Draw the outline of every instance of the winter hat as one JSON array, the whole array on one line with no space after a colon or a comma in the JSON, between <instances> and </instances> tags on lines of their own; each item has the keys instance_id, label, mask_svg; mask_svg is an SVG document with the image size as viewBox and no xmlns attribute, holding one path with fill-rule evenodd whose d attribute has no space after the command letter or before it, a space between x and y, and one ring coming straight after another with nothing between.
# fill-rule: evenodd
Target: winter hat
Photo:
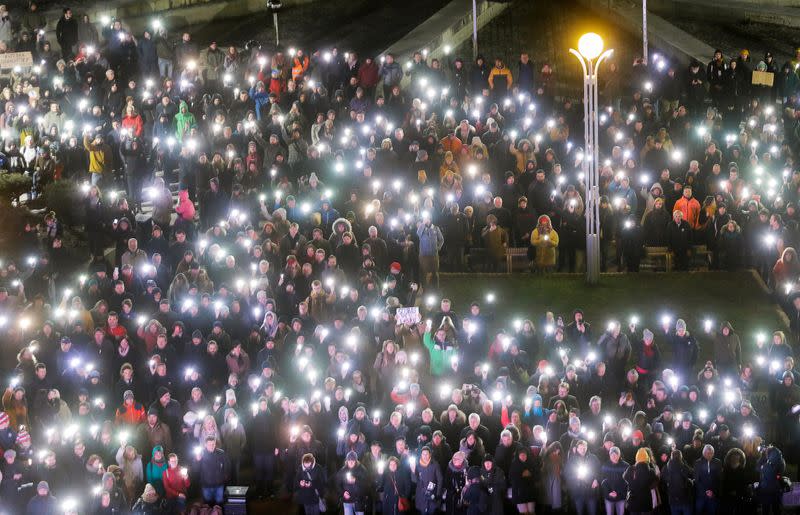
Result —
<instances>
[{"instance_id":1,"label":"winter hat","mask_svg":"<svg viewBox=\"0 0 800 515\"><path fill-rule=\"evenodd\" d=\"M346 454L346 458L345 461L358 461L358 456L356 452L354 451L350 451Z\"/></svg>"},{"instance_id":2,"label":"winter hat","mask_svg":"<svg viewBox=\"0 0 800 515\"><path fill-rule=\"evenodd\" d=\"M649 455L645 449L644 448L640 448L636 453L635 458L635 464L642 463L648 464L650 460Z\"/></svg>"},{"instance_id":3,"label":"winter hat","mask_svg":"<svg viewBox=\"0 0 800 515\"><path fill-rule=\"evenodd\" d=\"M656 422L653 426L653 432L656 433L662 433L664 432L664 428L663 423L659 422Z\"/></svg>"},{"instance_id":4,"label":"winter hat","mask_svg":"<svg viewBox=\"0 0 800 515\"><path fill-rule=\"evenodd\" d=\"M631 437L632 439L636 439L643 440L644 438L643 432L641 430L637 430L633 432Z\"/></svg>"},{"instance_id":5,"label":"winter hat","mask_svg":"<svg viewBox=\"0 0 800 515\"><path fill-rule=\"evenodd\" d=\"M430 440L432 436L432 430L430 426L428 425L421 425L418 431L419 436L425 436L427 440Z\"/></svg>"},{"instance_id":6,"label":"winter hat","mask_svg":"<svg viewBox=\"0 0 800 515\"><path fill-rule=\"evenodd\" d=\"M654 333L648 329L646 327L643 331L643 337L645 340L649 340L653 339L654 335Z\"/></svg>"},{"instance_id":7,"label":"winter hat","mask_svg":"<svg viewBox=\"0 0 800 515\"><path fill-rule=\"evenodd\" d=\"M617 456L621 456L621 451L619 448L619 447L614 446L609 449L609 455L616 454Z\"/></svg>"},{"instance_id":8,"label":"winter hat","mask_svg":"<svg viewBox=\"0 0 800 515\"><path fill-rule=\"evenodd\" d=\"M151 407L147 412L148 417L149 416L151 415L155 416L158 416L158 411L155 407Z\"/></svg>"},{"instance_id":9,"label":"winter hat","mask_svg":"<svg viewBox=\"0 0 800 515\"><path fill-rule=\"evenodd\" d=\"M134 393L130 390L126 390L123 395L123 399L126 400L130 398L130 399L134 399Z\"/></svg>"},{"instance_id":10,"label":"winter hat","mask_svg":"<svg viewBox=\"0 0 800 515\"><path fill-rule=\"evenodd\" d=\"M391 263L390 268L390 273L400 273L401 269L401 267L400 263L395 261Z\"/></svg>"},{"instance_id":11,"label":"winter hat","mask_svg":"<svg viewBox=\"0 0 800 515\"><path fill-rule=\"evenodd\" d=\"M37 490L42 489L43 489L49 492L50 488L48 482L46 481L40 481L37 485Z\"/></svg>"},{"instance_id":12,"label":"winter hat","mask_svg":"<svg viewBox=\"0 0 800 515\"><path fill-rule=\"evenodd\" d=\"M165 395L165 394L170 393L168 388L164 386L161 386L157 388L156 393L156 398L159 399Z\"/></svg>"},{"instance_id":13,"label":"winter hat","mask_svg":"<svg viewBox=\"0 0 800 515\"><path fill-rule=\"evenodd\" d=\"M682 319L677 319L675 327L676 331L682 330L686 330L686 322Z\"/></svg>"},{"instance_id":14,"label":"winter hat","mask_svg":"<svg viewBox=\"0 0 800 515\"><path fill-rule=\"evenodd\" d=\"M494 463L494 458L492 454L486 454L483 459L482 462L484 463L489 462Z\"/></svg>"},{"instance_id":15,"label":"winter hat","mask_svg":"<svg viewBox=\"0 0 800 515\"><path fill-rule=\"evenodd\" d=\"M9 449L4 452L4 458L7 459L11 459L15 458L17 454L15 450L13 449Z\"/></svg>"}]
</instances>

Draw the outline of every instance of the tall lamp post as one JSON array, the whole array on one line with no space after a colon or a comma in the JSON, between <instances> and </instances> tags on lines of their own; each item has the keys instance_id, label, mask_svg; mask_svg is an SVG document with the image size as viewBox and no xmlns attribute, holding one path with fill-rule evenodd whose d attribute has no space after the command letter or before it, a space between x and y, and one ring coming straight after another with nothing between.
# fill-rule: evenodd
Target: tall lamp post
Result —
<instances>
[{"instance_id":1,"label":"tall lamp post","mask_svg":"<svg viewBox=\"0 0 800 515\"><path fill-rule=\"evenodd\" d=\"M478 11L477 6L477 0L472 0L472 8L473 36L473 61L477 60L478 50L477 22Z\"/></svg>"},{"instance_id":2,"label":"tall lamp post","mask_svg":"<svg viewBox=\"0 0 800 515\"><path fill-rule=\"evenodd\" d=\"M642 20L643 42L643 60L645 65L649 64L648 63L648 45L647 22L647 0L642 0Z\"/></svg>"},{"instance_id":3,"label":"tall lamp post","mask_svg":"<svg viewBox=\"0 0 800 515\"><path fill-rule=\"evenodd\" d=\"M586 33L578 40L578 50L572 49L568 50L579 60L583 70L584 114L584 157L582 164L586 193L586 251L587 261L586 280L588 284L597 284L599 280L600 268L599 213L599 185L598 148L597 144L599 131L598 118L598 71L601 63L613 53L613 49L603 50L604 44L602 38L597 33Z\"/></svg>"}]
</instances>

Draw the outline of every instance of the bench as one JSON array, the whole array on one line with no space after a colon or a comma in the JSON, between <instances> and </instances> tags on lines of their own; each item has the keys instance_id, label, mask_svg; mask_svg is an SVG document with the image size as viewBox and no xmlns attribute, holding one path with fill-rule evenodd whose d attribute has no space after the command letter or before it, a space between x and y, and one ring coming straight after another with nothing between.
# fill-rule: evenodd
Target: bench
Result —
<instances>
[{"instance_id":1,"label":"bench","mask_svg":"<svg viewBox=\"0 0 800 515\"><path fill-rule=\"evenodd\" d=\"M692 245L690 269L695 269L708 269L710 261L709 260L711 253L708 249L706 245Z\"/></svg>"},{"instance_id":2,"label":"bench","mask_svg":"<svg viewBox=\"0 0 800 515\"><path fill-rule=\"evenodd\" d=\"M667 272L671 271L672 267L672 255L668 248L669 247L645 247L645 251L644 256L640 265L643 268L651 270L662 269Z\"/></svg>"},{"instance_id":3,"label":"bench","mask_svg":"<svg viewBox=\"0 0 800 515\"><path fill-rule=\"evenodd\" d=\"M514 270L514 258L523 258L526 269L528 265L528 247L510 247L506 249L506 257L507 273L511 274Z\"/></svg>"}]
</instances>

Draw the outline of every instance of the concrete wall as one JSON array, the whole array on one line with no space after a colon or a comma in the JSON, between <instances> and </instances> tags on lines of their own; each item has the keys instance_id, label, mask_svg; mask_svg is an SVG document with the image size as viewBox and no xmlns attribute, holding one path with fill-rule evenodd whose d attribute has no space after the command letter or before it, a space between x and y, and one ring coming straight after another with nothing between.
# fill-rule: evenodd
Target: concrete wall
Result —
<instances>
[{"instance_id":1,"label":"concrete wall","mask_svg":"<svg viewBox=\"0 0 800 515\"><path fill-rule=\"evenodd\" d=\"M722 7L719 2L711 0L648 0L648 7L650 11L667 17L700 18L711 16L716 20L737 22L746 21L800 28L800 0L782 0L740 1L726 2Z\"/></svg>"},{"instance_id":2,"label":"concrete wall","mask_svg":"<svg viewBox=\"0 0 800 515\"><path fill-rule=\"evenodd\" d=\"M745 4L755 8L762 7L800 7L800 0L736 0L736 4ZM685 2L673 0L648 0L648 5L649 9L655 9L667 7L670 7L676 4L684 4ZM729 3L724 0L718 0L717 5L718 11L727 9Z\"/></svg>"},{"instance_id":3,"label":"concrete wall","mask_svg":"<svg viewBox=\"0 0 800 515\"><path fill-rule=\"evenodd\" d=\"M473 30L472 13L472 0L453 0L439 11L385 50L382 54L391 53L397 57L399 63L405 67L406 60L410 60L414 52L427 49L429 58L442 58L445 54L445 46L454 49L472 37ZM490 2L486 0L477 0L478 17L477 22L479 30L508 7L509 3ZM404 81L409 80L405 76Z\"/></svg>"},{"instance_id":4,"label":"concrete wall","mask_svg":"<svg viewBox=\"0 0 800 515\"><path fill-rule=\"evenodd\" d=\"M648 12L648 38L650 47L657 47L682 63L687 64L693 59L706 63L714 54L713 48L690 34L671 24L663 18ZM641 4L638 0L634 2L615 0L577 0L583 5L616 25L622 30L641 37L642 31Z\"/></svg>"},{"instance_id":5,"label":"concrete wall","mask_svg":"<svg viewBox=\"0 0 800 515\"><path fill-rule=\"evenodd\" d=\"M136 1L121 0L98 3L99 8L88 13L91 20L99 26L102 17L117 18L135 34L139 34L158 17L170 31L191 25L209 22L211 20L232 19L255 15L266 15L266 0L140 0ZM56 48L55 28L61 13L60 6L56 14L48 14L47 38ZM283 0L284 7L313 3L322 0ZM357 3L364 3L371 0L351 0ZM84 14L77 7L75 13Z\"/></svg>"}]
</instances>

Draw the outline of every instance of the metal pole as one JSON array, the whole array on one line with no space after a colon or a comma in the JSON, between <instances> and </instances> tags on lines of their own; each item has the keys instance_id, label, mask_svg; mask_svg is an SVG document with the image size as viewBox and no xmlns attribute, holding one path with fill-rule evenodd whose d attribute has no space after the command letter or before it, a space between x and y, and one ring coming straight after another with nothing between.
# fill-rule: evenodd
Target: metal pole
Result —
<instances>
[{"instance_id":1,"label":"metal pole","mask_svg":"<svg viewBox=\"0 0 800 515\"><path fill-rule=\"evenodd\" d=\"M644 64L647 65L648 63L648 44L647 21L647 0L642 0L642 17L643 45L643 56Z\"/></svg>"},{"instance_id":2,"label":"metal pole","mask_svg":"<svg viewBox=\"0 0 800 515\"><path fill-rule=\"evenodd\" d=\"M273 14L273 18L275 30L276 40L276 47L279 46L279 31L278 18L278 14L279 13L275 12Z\"/></svg>"},{"instance_id":3,"label":"metal pole","mask_svg":"<svg viewBox=\"0 0 800 515\"><path fill-rule=\"evenodd\" d=\"M591 285L597 284L599 277L599 251L597 227L598 221L598 213L595 207L597 203L598 182L597 171L597 151L595 126L596 110L596 87L594 63L587 59L588 70L587 79L587 92L588 102L587 117L585 122L588 135L587 144L589 157L588 172L589 179L588 183L589 189L587 193L587 214L591 219L590 229L587 235L587 283Z\"/></svg>"},{"instance_id":4,"label":"metal pole","mask_svg":"<svg viewBox=\"0 0 800 515\"><path fill-rule=\"evenodd\" d=\"M478 51L478 45L477 22L477 18L478 14L477 9L477 0L472 0L473 14L473 61L477 59Z\"/></svg>"},{"instance_id":5,"label":"metal pole","mask_svg":"<svg viewBox=\"0 0 800 515\"><path fill-rule=\"evenodd\" d=\"M586 218L586 233L587 237L586 254L586 265L587 281L588 283L592 257L591 248L589 242L589 235L591 234L593 225L593 212L590 208L589 197L591 193L591 178L590 167L591 153L590 144L591 146L589 115L590 89L589 91L590 79L584 65L583 81L584 91L584 158L582 163L582 167L586 201L586 205L584 210Z\"/></svg>"},{"instance_id":6,"label":"metal pole","mask_svg":"<svg viewBox=\"0 0 800 515\"><path fill-rule=\"evenodd\" d=\"M595 250L595 258L593 263L594 269L593 273L594 277L593 285L599 282L600 270L600 246L599 237L600 229L599 206L599 128L598 74L600 60L592 68L592 74L591 78L593 99L592 104L593 113L591 117L592 129L593 157L592 161L593 179L593 193L594 225L593 235Z\"/></svg>"}]
</instances>

